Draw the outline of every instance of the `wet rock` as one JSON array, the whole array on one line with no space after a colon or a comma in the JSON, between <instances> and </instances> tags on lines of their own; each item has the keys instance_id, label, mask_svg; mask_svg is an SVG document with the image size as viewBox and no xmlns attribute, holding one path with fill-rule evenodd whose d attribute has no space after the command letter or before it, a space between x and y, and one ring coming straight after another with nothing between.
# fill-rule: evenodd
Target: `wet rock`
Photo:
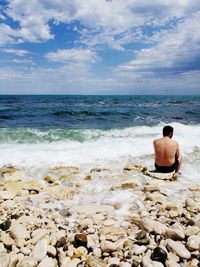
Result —
<instances>
[{"instance_id":1,"label":"wet rock","mask_svg":"<svg viewBox=\"0 0 200 267\"><path fill-rule=\"evenodd\" d=\"M129 181L125 181L121 182L118 184L112 187L111 190L121 189L122 190L137 189L138 189L138 184L128 180Z\"/></svg>"},{"instance_id":2,"label":"wet rock","mask_svg":"<svg viewBox=\"0 0 200 267\"><path fill-rule=\"evenodd\" d=\"M198 206L196 202L191 198L187 198L185 202L186 208L189 210L194 210L198 208Z\"/></svg>"},{"instance_id":3,"label":"wet rock","mask_svg":"<svg viewBox=\"0 0 200 267\"><path fill-rule=\"evenodd\" d=\"M126 166L125 164L124 170L127 171L136 171L140 172L146 170L146 166L139 164L127 164Z\"/></svg>"},{"instance_id":4,"label":"wet rock","mask_svg":"<svg viewBox=\"0 0 200 267\"><path fill-rule=\"evenodd\" d=\"M144 192L153 192L160 191L160 189L157 185L151 184L147 184L149 185L145 185L143 189Z\"/></svg>"},{"instance_id":5,"label":"wet rock","mask_svg":"<svg viewBox=\"0 0 200 267\"><path fill-rule=\"evenodd\" d=\"M48 248L48 243L46 239L43 239L39 241L34 247L32 251L32 252L31 256L38 261L41 261L46 257Z\"/></svg>"},{"instance_id":6,"label":"wet rock","mask_svg":"<svg viewBox=\"0 0 200 267\"><path fill-rule=\"evenodd\" d=\"M45 180L48 184L52 184L57 180L55 178L49 175L44 177L44 182Z\"/></svg>"},{"instance_id":7,"label":"wet rock","mask_svg":"<svg viewBox=\"0 0 200 267\"><path fill-rule=\"evenodd\" d=\"M24 171L17 168L17 167L10 165L3 167L0 171L2 178L6 181L16 181L23 180L25 175Z\"/></svg>"},{"instance_id":8,"label":"wet rock","mask_svg":"<svg viewBox=\"0 0 200 267\"><path fill-rule=\"evenodd\" d=\"M103 222L103 226L109 227L114 225L116 222L117 221L110 219L108 219Z\"/></svg>"},{"instance_id":9,"label":"wet rock","mask_svg":"<svg viewBox=\"0 0 200 267\"><path fill-rule=\"evenodd\" d=\"M80 168L76 166L61 165L59 166L54 166L52 169L52 170L57 171L64 173L72 173L76 174L80 173Z\"/></svg>"},{"instance_id":10,"label":"wet rock","mask_svg":"<svg viewBox=\"0 0 200 267\"><path fill-rule=\"evenodd\" d=\"M191 258L191 254L182 243L178 241L168 240L167 243L167 247L170 251L174 252L180 257L184 259L189 259Z\"/></svg>"},{"instance_id":11,"label":"wet rock","mask_svg":"<svg viewBox=\"0 0 200 267\"><path fill-rule=\"evenodd\" d=\"M110 169L106 168L94 168L90 170L90 173L97 172L97 173L100 172L110 171Z\"/></svg>"},{"instance_id":12,"label":"wet rock","mask_svg":"<svg viewBox=\"0 0 200 267\"><path fill-rule=\"evenodd\" d=\"M81 233L80 234L76 234L74 238L74 243L75 247L81 247L79 246L87 247L87 236L85 234Z\"/></svg>"},{"instance_id":13,"label":"wet rock","mask_svg":"<svg viewBox=\"0 0 200 267\"><path fill-rule=\"evenodd\" d=\"M156 247L153 251L152 255L151 256L152 261L157 261L163 263L164 265L167 259L167 252L161 248L160 247Z\"/></svg>"},{"instance_id":14,"label":"wet rock","mask_svg":"<svg viewBox=\"0 0 200 267\"><path fill-rule=\"evenodd\" d=\"M163 195L163 194L155 192L151 193L152 192L146 192L146 199L151 201L155 203L165 203L166 201L166 196Z\"/></svg>"},{"instance_id":15,"label":"wet rock","mask_svg":"<svg viewBox=\"0 0 200 267\"><path fill-rule=\"evenodd\" d=\"M46 190L48 194L59 199L71 199L73 197L77 190L75 187L68 187L57 185L56 186L50 187L49 186Z\"/></svg>"},{"instance_id":16,"label":"wet rock","mask_svg":"<svg viewBox=\"0 0 200 267\"><path fill-rule=\"evenodd\" d=\"M101 249L103 253L106 252L110 253L116 250L117 249L116 244L110 241L104 240L106 241L102 241L101 244Z\"/></svg>"}]
</instances>

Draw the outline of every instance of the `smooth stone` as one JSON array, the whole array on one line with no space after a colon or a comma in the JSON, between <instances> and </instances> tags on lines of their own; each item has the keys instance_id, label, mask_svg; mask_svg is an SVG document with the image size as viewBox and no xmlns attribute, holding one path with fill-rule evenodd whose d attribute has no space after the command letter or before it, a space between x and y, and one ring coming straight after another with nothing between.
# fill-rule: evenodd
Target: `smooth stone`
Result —
<instances>
[{"instance_id":1,"label":"smooth stone","mask_svg":"<svg viewBox=\"0 0 200 267\"><path fill-rule=\"evenodd\" d=\"M1 241L0 244L0 253L6 253L7 251L5 248L3 243Z\"/></svg>"},{"instance_id":2,"label":"smooth stone","mask_svg":"<svg viewBox=\"0 0 200 267\"><path fill-rule=\"evenodd\" d=\"M77 267L78 263L79 265L80 259L76 258L77 259L72 259L67 265L67 267Z\"/></svg>"},{"instance_id":3,"label":"smooth stone","mask_svg":"<svg viewBox=\"0 0 200 267\"><path fill-rule=\"evenodd\" d=\"M55 247L51 245L48 245L47 252L48 256L52 257L56 257L57 252Z\"/></svg>"},{"instance_id":4,"label":"smooth stone","mask_svg":"<svg viewBox=\"0 0 200 267\"><path fill-rule=\"evenodd\" d=\"M10 236L15 239L17 240L22 239L28 239L30 238L30 234L29 231L27 231L26 227L22 224L16 221L12 221L12 223L10 229Z\"/></svg>"},{"instance_id":5,"label":"smooth stone","mask_svg":"<svg viewBox=\"0 0 200 267\"><path fill-rule=\"evenodd\" d=\"M88 253L88 251L85 247L81 246L77 248L74 253L74 257L78 258L85 259Z\"/></svg>"},{"instance_id":6,"label":"smooth stone","mask_svg":"<svg viewBox=\"0 0 200 267\"><path fill-rule=\"evenodd\" d=\"M101 249L103 253L107 252L110 253L116 250L117 248L116 244L110 241L104 240L106 241L102 241L100 245Z\"/></svg>"},{"instance_id":7,"label":"smooth stone","mask_svg":"<svg viewBox=\"0 0 200 267\"><path fill-rule=\"evenodd\" d=\"M195 250L199 250L200 252L200 235L193 235L189 237L187 241L186 247L191 251Z\"/></svg>"},{"instance_id":8,"label":"smooth stone","mask_svg":"<svg viewBox=\"0 0 200 267\"><path fill-rule=\"evenodd\" d=\"M122 262L118 265L121 267L131 267L131 264L127 262Z\"/></svg>"},{"instance_id":9,"label":"smooth stone","mask_svg":"<svg viewBox=\"0 0 200 267\"><path fill-rule=\"evenodd\" d=\"M133 248L133 252L135 255L139 255L143 253L147 250L147 247L143 245L139 246L140 245L134 245Z\"/></svg>"},{"instance_id":10,"label":"smooth stone","mask_svg":"<svg viewBox=\"0 0 200 267\"><path fill-rule=\"evenodd\" d=\"M107 267L107 265L103 260L90 255L86 260L84 266L85 267Z\"/></svg>"},{"instance_id":11,"label":"smooth stone","mask_svg":"<svg viewBox=\"0 0 200 267\"><path fill-rule=\"evenodd\" d=\"M20 250L23 254L27 256L31 254L31 250L27 247L24 247L20 248Z\"/></svg>"},{"instance_id":12,"label":"smooth stone","mask_svg":"<svg viewBox=\"0 0 200 267\"><path fill-rule=\"evenodd\" d=\"M155 267L164 267L164 265L160 262L156 261L152 261L152 265Z\"/></svg>"},{"instance_id":13,"label":"smooth stone","mask_svg":"<svg viewBox=\"0 0 200 267\"><path fill-rule=\"evenodd\" d=\"M8 267L10 258L8 253L0 253L0 259L1 267Z\"/></svg>"},{"instance_id":14,"label":"smooth stone","mask_svg":"<svg viewBox=\"0 0 200 267\"><path fill-rule=\"evenodd\" d=\"M108 262L109 266L116 265L118 266L119 262L120 264L120 259L116 257L111 257L113 258L109 258Z\"/></svg>"},{"instance_id":15,"label":"smooth stone","mask_svg":"<svg viewBox=\"0 0 200 267\"><path fill-rule=\"evenodd\" d=\"M165 235L165 237L170 239L177 240L184 240L185 236L184 232L180 230L176 229L167 229Z\"/></svg>"},{"instance_id":16,"label":"smooth stone","mask_svg":"<svg viewBox=\"0 0 200 267\"><path fill-rule=\"evenodd\" d=\"M167 246L170 251L174 252L180 257L185 259L189 259L191 258L191 254L182 243L178 241L168 240L167 242Z\"/></svg>"},{"instance_id":17,"label":"smooth stone","mask_svg":"<svg viewBox=\"0 0 200 267\"><path fill-rule=\"evenodd\" d=\"M162 263L165 264L167 257L167 252L161 248L160 247L156 247L153 251L152 255L151 256L151 260L153 261L157 261Z\"/></svg>"},{"instance_id":18,"label":"smooth stone","mask_svg":"<svg viewBox=\"0 0 200 267\"><path fill-rule=\"evenodd\" d=\"M140 172L144 170L145 169L147 168L143 165L139 164L134 164L130 163L124 166L124 168L125 171L139 171Z\"/></svg>"},{"instance_id":19,"label":"smooth stone","mask_svg":"<svg viewBox=\"0 0 200 267\"><path fill-rule=\"evenodd\" d=\"M35 259L28 257L29 258L25 258L21 261L20 265L21 264L19 267L37 267L38 265L37 261ZM17 266L18 267L18 264Z\"/></svg>"},{"instance_id":20,"label":"smooth stone","mask_svg":"<svg viewBox=\"0 0 200 267\"><path fill-rule=\"evenodd\" d=\"M10 254L10 256L9 267L15 267L17 263L18 262L20 257L19 258L19 254Z\"/></svg>"},{"instance_id":21,"label":"smooth stone","mask_svg":"<svg viewBox=\"0 0 200 267\"><path fill-rule=\"evenodd\" d=\"M46 229L42 229L41 228L34 230L32 233L32 238L31 243L34 245L35 244L40 240L47 234L47 230Z\"/></svg>"},{"instance_id":22,"label":"smooth stone","mask_svg":"<svg viewBox=\"0 0 200 267\"><path fill-rule=\"evenodd\" d=\"M151 201L155 203L165 203L166 201L166 196L165 196L162 194L158 192L152 192L154 193L148 192L146 192L146 199Z\"/></svg>"},{"instance_id":23,"label":"smooth stone","mask_svg":"<svg viewBox=\"0 0 200 267\"><path fill-rule=\"evenodd\" d=\"M101 256L101 249L99 248L94 248L93 253L94 256L100 258Z\"/></svg>"},{"instance_id":24,"label":"smooth stone","mask_svg":"<svg viewBox=\"0 0 200 267\"><path fill-rule=\"evenodd\" d=\"M179 258L178 256L170 252L169 254L168 252L168 257L166 262L166 266L169 267L180 267L182 266L178 264Z\"/></svg>"},{"instance_id":25,"label":"smooth stone","mask_svg":"<svg viewBox=\"0 0 200 267\"><path fill-rule=\"evenodd\" d=\"M166 230L168 229L167 226L158 221L153 220L148 218L143 218L140 223L141 228L148 232L152 232L153 231L158 234L165 234Z\"/></svg>"},{"instance_id":26,"label":"smooth stone","mask_svg":"<svg viewBox=\"0 0 200 267\"><path fill-rule=\"evenodd\" d=\"M61 248L59 247L64 247L66 245L67 241L65 237L61 237L56 244L56 247Z\"/></svg>"},{"instance_id":27,"label":"smooth stone","mask_svg":"<svg viewBox=\"0 0 200 267\"><path fill-rule=\"evenodd\" d=\"M87 241L88 243L87 238L87 236L85 234L81 233L80 234L76 234L74 238L74 243L76 247L81 247L79 246L87 247Z\"/></svg>"},{"instance_id":28,"label":"smooth stone","mask_svg":"<svg viewBox=\"0 0 200 267\"><path fill-rule=\"evenodd\" d=\"M189 236L198 234L200 232L200 228L197 226L188 226L184 231L185 235L189 237Z\"/></svg>"},{"instance_id":29,"label":"smooth stone","mask_svg":"<svg viewBox=\"0 0 200 267\"><path fill-rule=\"evenodd\" d=\"M196 202L191 198L187 198L185 202L186 208L190 210L191 208L191 210L199 208L198 207L198 206Z\"/></svg>"},{"instance_id":30,"label":"smooth stone","mask_svg":"<svg viewBox=\"0 0 200 267\"><path fill-rule=\"evenodd\" d=\"M48 257L44 258L39 264L38 267L48 267L46 266L51 267L56 267L57 265L57 261L54 259Z\"/></svg>"},{"instance_id":31,"label":"smooth stone","mask_svg":"<svg viewBox=\"0 0 200 267\"><path fill-rule=\"evenodd\" d=\"M8 219L6 220L2 223L0 225L0 229L4 231L6 231L10 228L11 224L11 220Z\"/></svg>"},{"instance_id":32,"label":"smooth stone","mask_svg":"<svg viewBox=\"0 0 200 267\"><path fill-rule=\"evenodd\" d=\"M67 173L73 173L75 174L80 173L80 168L76 166L60 165L58 166L54 166L52 169L52 170L57 171L59 171Z\"/></svg>"},{"instance_id":33,"label":"smooth stone","mask_svg":"<svg viewBox=\"0 0 200 267\"><path fill-rule=\"evenodd\" d=\"M4 232L2 232L0 236L0 241L3 242L4 245L8 247L13 245L14 244L14 240L9 236L10 235Z\"/></svg>"},{"instance_id":34,"label":"smooth stone","mask_svg":"<svg viewBox=\"0 0 200 267\"><path fill-rule=\"evenodd\" d=\"M39 241L38 242L34 247L32 251L32 255L31 256L38 261L40 261L44 259L47 254L48 247L48 243L46 239L43 239Z\"/></svg>"}]
</instances>

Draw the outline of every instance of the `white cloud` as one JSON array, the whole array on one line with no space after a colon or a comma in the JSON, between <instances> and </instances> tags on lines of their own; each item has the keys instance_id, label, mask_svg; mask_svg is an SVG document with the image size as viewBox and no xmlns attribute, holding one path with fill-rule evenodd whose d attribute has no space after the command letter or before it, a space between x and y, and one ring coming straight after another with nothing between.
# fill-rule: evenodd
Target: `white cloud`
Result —
<instances>
[{"instance_id":1,"label":"white cloud","mask_svg":"<svg viewBox=\"0 0 200 267\"><path fill-rule=\"evenodd\" d=\"M24 56L30 53L29 51L21 49L4 49L0 50L0 52L11 54L14 54L18 56Z\"/></svg>"},{"instance_id":2,"label":"white cloud","mask_svg":"<svg viewBox=\"0 0 200 267\"><path fill-rule=\"evenodd\" d=\"M118 39L117 49L121 49L123 44L133 40L134 36L128 37L126 33L132 29L136 29L147 23L154 25L161 25L169 22L170 18L188 16L199 9L199 0L176 0L178 1L170 0L156 0L152 2L145 0L137 1L139 0L116 0L112 1L100 0L48 0L9 0L7 15L19 23L20 27L17 32L24 41L32 41L30 42L45 41L54 38L49 25L49 21L69 23L73 21L78 21L89 30L85 40L83 38L82 41L91 40L94 29L97 29L97 40L101 43L105 42L112 47L115 48L114 42ZM117 38L118 34L122 34L122 41L120 42L121 37Z\"/></svg>"},{"instance_id":3,"label":"white cloud","mask_svg":"<svg viewBox=\"0 0 200 267\"><path fill-rule=\"evenodd\" d=\"M137 52L136 57L132 60L119 66L119 72L124 75L124 73L128 73L136 75L137 74L146 76L151 75L155 72L155 75L168 75L168 73L190 71L194 69L194 63L198 64L199 69L200 68L199 64L200 56L200 49L199 45L200 41L200 26L199 22L200 18L200 11L194 15L183 22L177 25L178 26L170 31L162 31L155 34L152 38L152 42L157 43L150 48L143 49Z\"/></svg>"},{"instance_id":4,"label":"white cloud","mask_svg":"<svg viewBox=\"0 0 200 267\"><path fill-rule=\"evenodd\" d=\"M64 63L69 61L76 62L88 62L95 63L98 59L96 53L88 49L81 49L73 48L71 49L61 49L55 52L51 52L46 55L46 58L51 61L60 62Z\"/></svg>"}]
</instances>

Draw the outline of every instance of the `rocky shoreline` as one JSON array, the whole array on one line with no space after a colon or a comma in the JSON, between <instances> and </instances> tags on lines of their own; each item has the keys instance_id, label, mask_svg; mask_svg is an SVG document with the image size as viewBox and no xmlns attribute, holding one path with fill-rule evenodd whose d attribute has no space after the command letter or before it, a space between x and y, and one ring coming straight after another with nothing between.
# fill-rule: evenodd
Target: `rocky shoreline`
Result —
<instances>
[{"instance_id":1,"label":"rocky shoreline","mask_svg":"<svg viewBox=\"0 0 200 267\"><path fill-rule=\"evenodd\" d=\"M150 178L144 178L142 172L143 166L129 165L129 169L126 165L120 174L106 168L93 168L87 173L82 173L78 167L72 166L56 166L50 169L42 179L27 179L25 170L10 166L1 167L0 192L0 267L57 267L74 267L78 266L93 267L131 267L135 266L154 267L193 267L200 266L200 187L188 188L183 195L180 189L180 197L167 193L167 188L176 186L176 181L161 181ZM122 191L135 197L128 208L128 213L122 214L123 203L120 202L120 195ZM105 201L106 194L116 197L110 203ZM97 188L100 180L102 184L102 189Z\"/></svg>"}]
</instances>

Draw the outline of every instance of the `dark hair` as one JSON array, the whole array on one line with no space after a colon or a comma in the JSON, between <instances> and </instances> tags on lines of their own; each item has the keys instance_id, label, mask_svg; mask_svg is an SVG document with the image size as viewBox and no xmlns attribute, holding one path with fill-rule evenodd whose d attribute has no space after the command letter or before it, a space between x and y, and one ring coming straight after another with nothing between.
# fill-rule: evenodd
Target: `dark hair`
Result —
<instances>
[{"instance_id":1,"label":"dark hair","mask_svg":"<svg viewBox=\"0 0 200 267\"><path fill-rule=\"evenodd\" d=\"M173 127L169 126L164 126L163 131L163 136L169 136L172 132L173 134Z\"/></svg>"}]
</instances>

